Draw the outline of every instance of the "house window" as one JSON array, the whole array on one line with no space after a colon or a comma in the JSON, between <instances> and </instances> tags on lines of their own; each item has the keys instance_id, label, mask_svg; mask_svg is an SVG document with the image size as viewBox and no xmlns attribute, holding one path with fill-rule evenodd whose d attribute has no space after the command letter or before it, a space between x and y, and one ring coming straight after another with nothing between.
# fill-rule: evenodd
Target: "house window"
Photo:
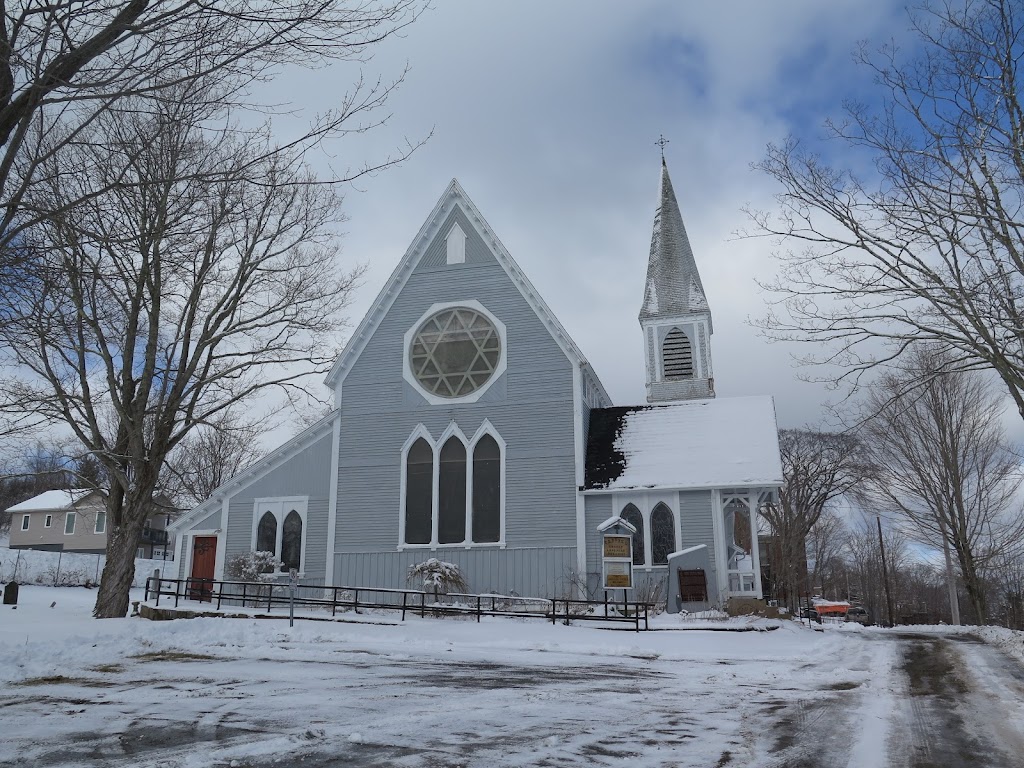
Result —
<instances>
[{"instance_id":1,"label":"house window","mask_svg":"<svg viewBox=\"0 0 1024 768\"><path fill-rule=\"evenodd\" d=\"M252 546L255 551L269 552L275 555L282 564L281 571L286 573L291 569L302 572L306 537L306 517L308 502L306 497L282 498L257 499L254 506Z\"/></svg>"},{"instance_id":2,"label":"house window","mask_svg":"<svg viewBox=\"0 0 1024 768\"><path fill-rule=\"evenodd\" d=\"M663 341L662 354L664 378L668 380L693 378L693 364L691 343L687 335L680 328L676 327L670 330Z\"/></svg>"},{"instance_id":3,"label":"house window","mask_svg":"<svg viewBox=\"0 0 1024 768\"><path fill-rule=\"evenodd\" d=\"M496 542L500 541L500 499L501 465L500 448L496 440L490 435L485 435L477 442L473 456L473 468L472 533L473 541L481 543Z\"/></svg>"},{"instance_id":4,"label":"house window","mask_svg":"<svg viewBox=\"0 0 1024 768\"><path fill-rule=\"evenodd\" d=\"M486 420L476 438L468 442L459 434L450 434L439 447L432 445L422 426L417 428L421 433L407 449L404 462L405 474L403 487L404 525L403 545L449 545L500 544L502 535L502 444Z\"/></svg>"},{"instance_id":5,"label":"house window","mask_svg":"<svg viewBox=\"0 0 1024 768\"><path fill-rule=\"evenodd\" d=\"M94 531L95 534L101 534L105 533L105 511L98 511L96 515Z\"/></svg>"},{"instance_id":6,"label":"house window","mask_svg":"<svg viewBox=\"0 0 1024 768\"><path fill-rule=\"evenodd\" d=\"M44 527L46 528L50 528L52 524L52 515L48 513L45 517L44 522Z\"/></svg>"},{"instance_id":7,"label":"house window","mask_svg":"<svg viewBox=\"0 0 1024 768\"><path fill-rule=\"evenodd\" d=\"M141 547L136 550L136 559L146 559L146 552L144 548Z\"/></svg>"},{"instance_id":8,"label":"house window","mask_svg":"<svg viewBox=\"0 0 1024 768\"><path fill-rule=\"evenodd\" d=\"M66 515L64 531L65 535L73 535L75 531L76 517L76 512L68 512Z\"/></svg>"},{"instance_id":9,"label":"house window","mask_svg":"<svg viewBox=\"0 0 1024 768\"><path fill-rule=\"evenodd\" d=\"M632 537L633 555L633 565L645 565L645 549L644 526L642 515L639 510L634 504L630 503L621 512L620 517L634 527L636 530Z\"/></svg>"},{"instance_id":10,"label":"house window","mask_svg":"<svg viewBox=\"0 0 1024 768\"><path fill-rule=\"evenodd\" d=\"M23 517L21 525L21 531L28 531L30 524L30 515L25 514Z\"/></svg>"},{"instance_id":11,"label":"house window","mask_svg":"<svg viewBox=\"0 0 1024 768\"><path fill-rule=\"evenodd\" d=\"M667 565L669 554L675 550L675 527L673 515L667 505L659 502L651 512L651 531L652 565Z\"/></svg>"}]
</instances>

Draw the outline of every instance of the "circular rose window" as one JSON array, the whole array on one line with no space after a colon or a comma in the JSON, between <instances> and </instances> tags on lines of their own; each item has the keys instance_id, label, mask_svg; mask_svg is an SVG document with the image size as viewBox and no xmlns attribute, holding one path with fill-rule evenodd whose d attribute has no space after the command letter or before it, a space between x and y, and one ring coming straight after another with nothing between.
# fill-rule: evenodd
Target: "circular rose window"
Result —
<instances>
[{"instance_id":1,"label":"circular rose window","mask_svg":"<svg viewBox=\"0 0 1024 768\"><path fill-rule=\"evenodd\" d=\"M501 355L501 339L495 326L486 316L475 310L463 307L444 309L428 318L415 333L409 350L411 371L418 383L431 394L447 398L455 398L468 395L479 389L493 376Z\"/></svg>"}]
</instances>

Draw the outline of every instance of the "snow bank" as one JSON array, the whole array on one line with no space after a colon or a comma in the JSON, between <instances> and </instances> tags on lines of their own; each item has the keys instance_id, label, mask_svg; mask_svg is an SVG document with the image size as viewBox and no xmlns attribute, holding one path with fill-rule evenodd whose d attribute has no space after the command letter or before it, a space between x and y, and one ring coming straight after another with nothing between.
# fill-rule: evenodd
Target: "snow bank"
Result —
<instances>
[{"instance_id":1,"label":"snow bank","mask_svg":"<svg viewBox=\"0 0 1024 768\"><path fill-rule=\"evenodd\" d=\"M15 582L53 586L85 586L98 584L105 562L105 555L20 549L0 548L0 583ZM135 559L134 587L142 587L155 568L166 574L175 566L173 561Z\"/></svg>"}]
</instances>

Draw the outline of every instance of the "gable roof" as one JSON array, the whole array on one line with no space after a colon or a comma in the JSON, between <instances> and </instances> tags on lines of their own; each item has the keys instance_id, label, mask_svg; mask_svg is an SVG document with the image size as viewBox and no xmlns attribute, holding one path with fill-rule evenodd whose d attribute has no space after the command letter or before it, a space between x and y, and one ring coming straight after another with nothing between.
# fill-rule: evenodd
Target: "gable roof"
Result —
<instances>
[{"instance_id":1,"label":"gable roof","mask_svg":"<svg viewBox=\"0 0 1024 768\"><path fill-rule=\"evenodd\" d=\"M167 527L169 531L177 531L194 522L197 518L210 514L218 509L218 505L226 495L235 493L296 454L327 436L338 415L338 411L335 409L276 449L267 454L225 482L211 493L210 497L184 514L179 516Z\"/></svg>"},{"instance_id":2,"label":"gable roof","mask_svg":"<svg viewBox=\"0 0 1024 768\"><path fill-rule=\"evenodd\" d=\"M756 396L687 401L668 405L623 407L592 410L587 451L585 490L724 488L739 486L781 486L783 479L773 398L766 396Z\"/></svg>"},{"instance_id":3,"label":"gable roof","mask_svg":"<svg viewBox=\"0 0 1024 768\"><path fill-rule=\"evenodd\" d=\"M587 360L521 269L508 252L457 180L453 178L420 229L371 307L350 338L348 343L326 377L325 382L332 389L344 379L412 274L420 260L455 206L460 207L479 236L488 245L496 260L512 281L567 357L575 364L589 367ZM593 377L606 401L611 401L595 373Z\"/></svg>"},{"instance_id":4,"label":"gable roof","mask_svg":"<svg viewBox=\"0 0 1024 768\"><path fill-rule=\"evenodd\" d=\"M6 511L11 513L41 511L58 511L72 509L79 502L96 491L92 489L70 489L68 490L50 490L10 507Z\"/></svg>"},{"instance_id":5,"label":"gable roof","mask_svg":"<svg viewBox=\"0 0 1024 768\"><path fill-rule=\"evenodd\" d=\"M655 215L643 305L639 316L641 320L656 317L669 317L709 311L706 297L666 165L663 158L658 208Z\"/></svg>"}]
</instances>

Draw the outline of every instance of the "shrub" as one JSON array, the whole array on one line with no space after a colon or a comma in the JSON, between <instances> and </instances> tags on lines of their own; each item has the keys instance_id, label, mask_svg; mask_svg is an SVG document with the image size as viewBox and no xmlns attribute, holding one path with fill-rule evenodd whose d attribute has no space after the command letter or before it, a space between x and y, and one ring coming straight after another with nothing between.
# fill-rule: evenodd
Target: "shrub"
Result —
<instances>
[{"instance_id":1,"label":"shrub","mask_svg":"<svg viewBox=\"0 0 1024 768\"><path fill-rule=\"evenodd\" d=\"M225 573L230 579L251 582L272 580L275 572L281 568L282 564L272 552L260 551L255 551L232 557L227 563Z\"/></svg>"},{"instance_id":2,"label":"shrub","mask_svg":"<svg viewBox=\"0 0 1024 768\"><path fill-rule=\"evenodd\" d=\"M427 561L410 566L407 578L408 583L422 578L422 587L426 590L432 589L435 593L462 592L468 592L468 586L457 565L430 557Z\"/></svg>"}]
</instances>

